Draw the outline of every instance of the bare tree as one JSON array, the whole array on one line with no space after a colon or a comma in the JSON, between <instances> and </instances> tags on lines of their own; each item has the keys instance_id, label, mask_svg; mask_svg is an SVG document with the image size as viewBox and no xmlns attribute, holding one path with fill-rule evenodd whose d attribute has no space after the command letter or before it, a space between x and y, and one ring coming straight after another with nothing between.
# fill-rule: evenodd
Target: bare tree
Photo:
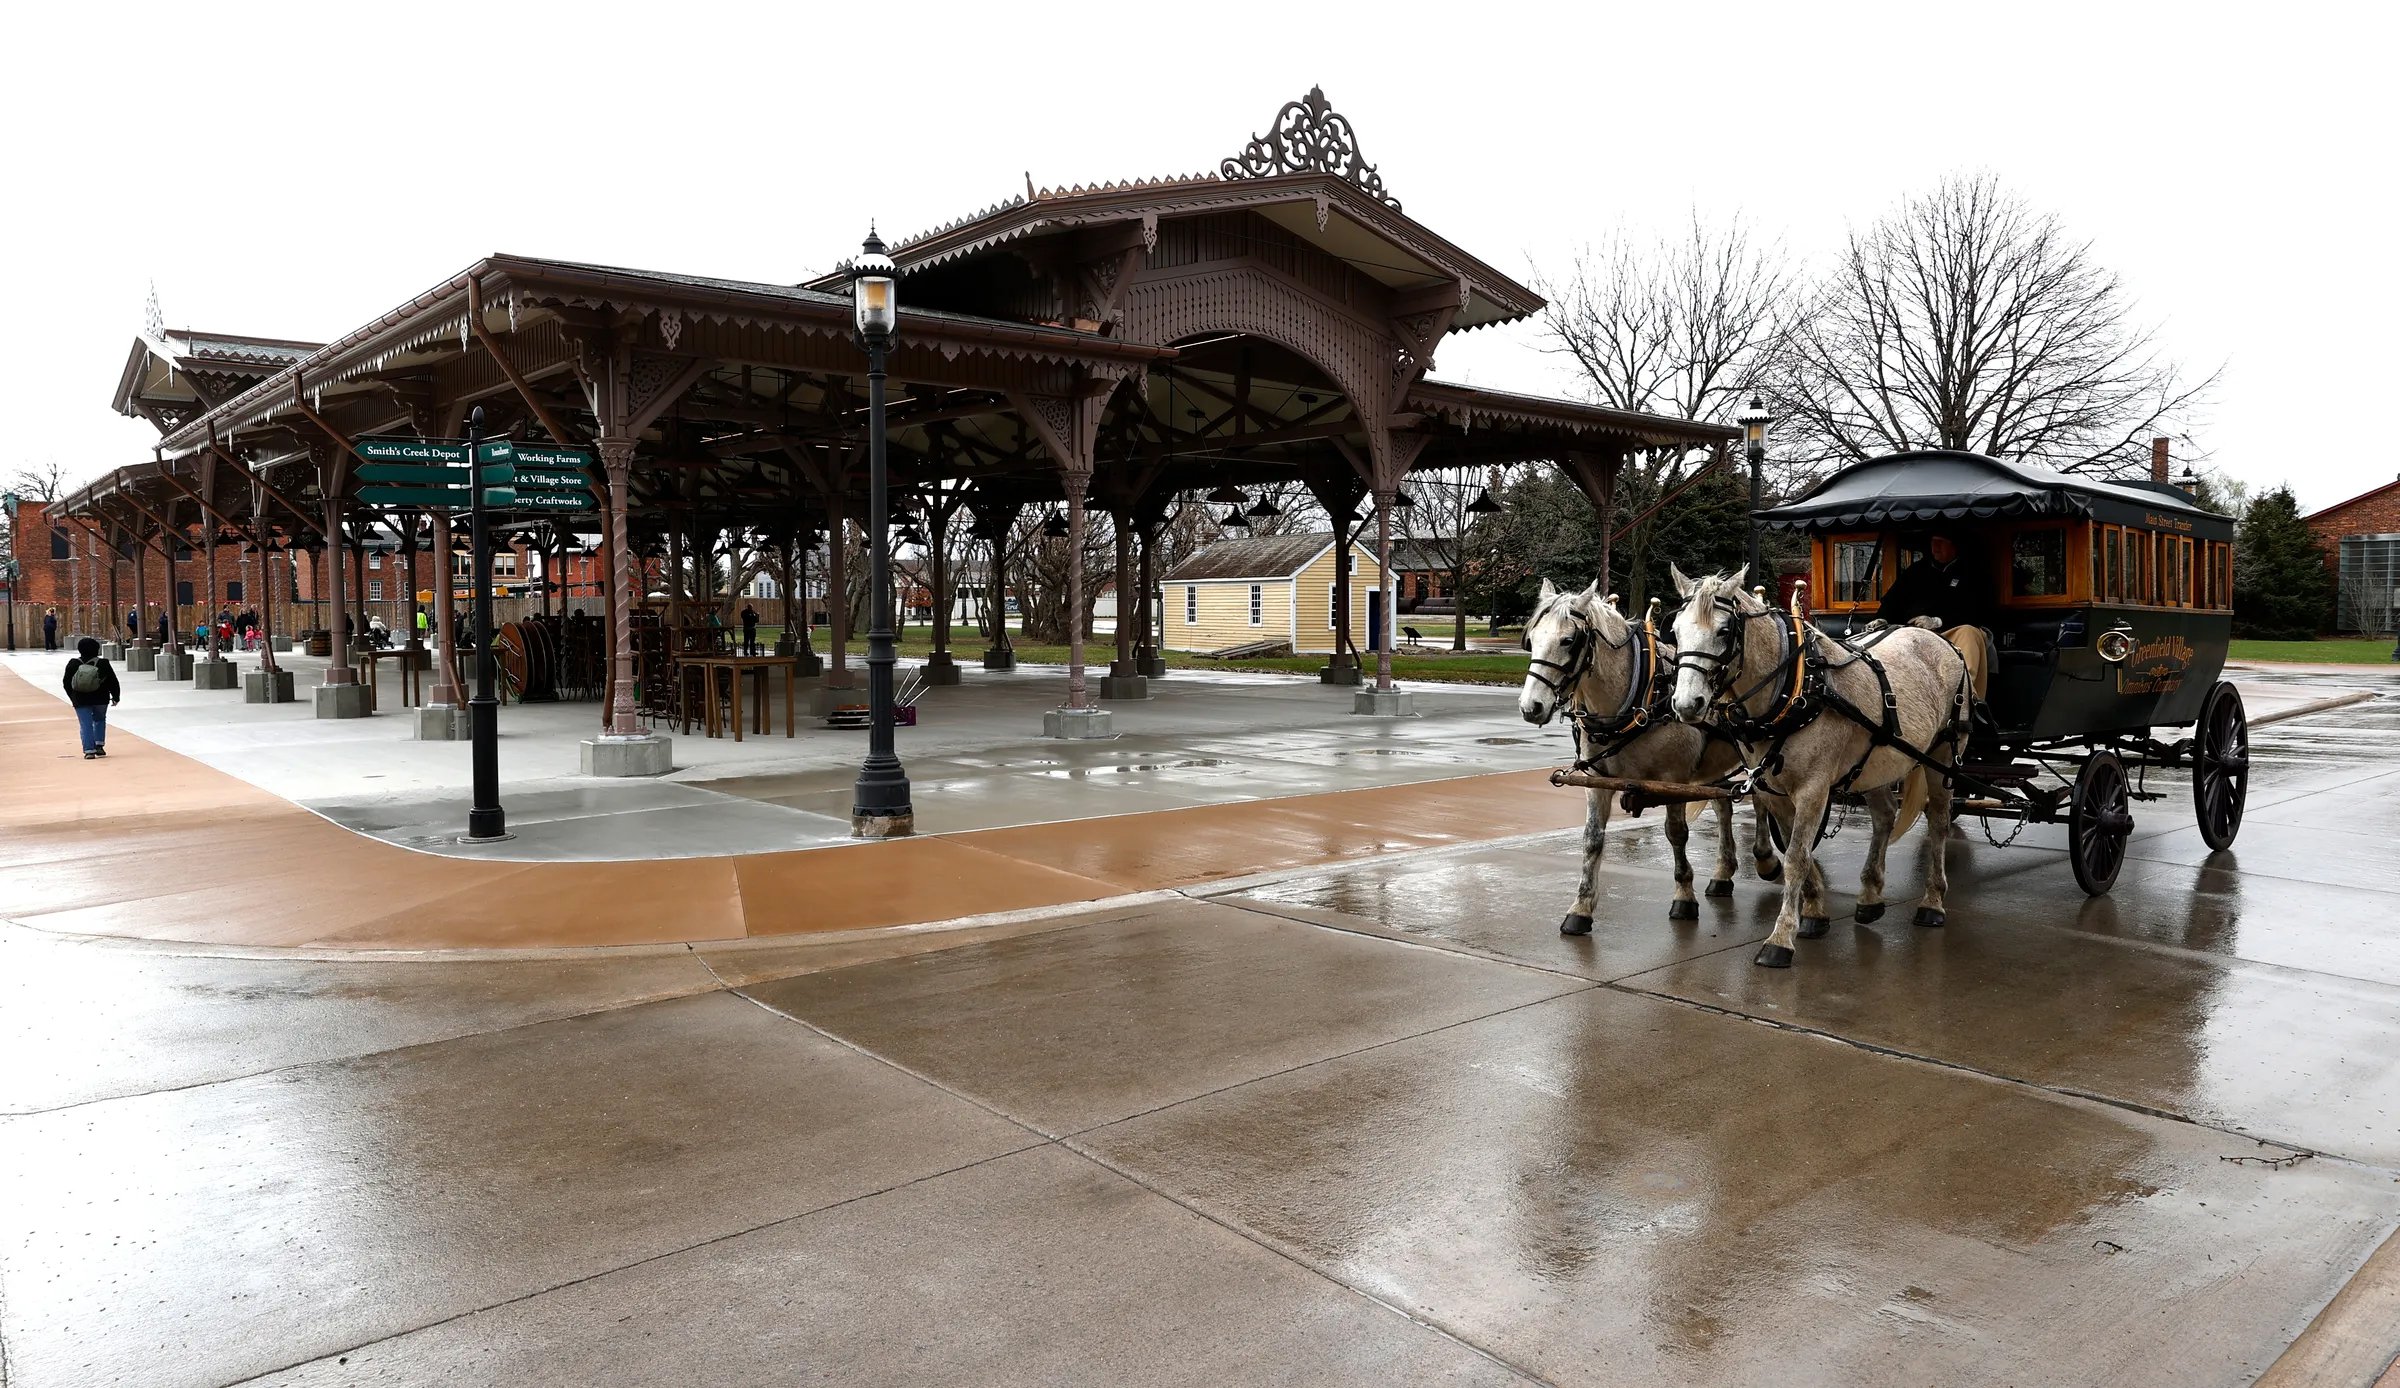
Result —
<instances>
[{"instance_id":1,"label":"bare tree","mask_svg":"<svg viewBox=\"0 0 2400 1388\"><path fill-rule=\"evenodd\" d=\"M21 466L12 475L3 490L12 492L29 501L48 502L56 500L66 486L66 469L53 458L43 463Z\"/></svg>"},{"instance_id":2,"label":"bare tree","mask_svg":"<svg viewBox=\"0 0 2400 1388\"><path fill-rule=\"evenodd\" d=\"M1852 235L1794 332L1775 391L1786 451L1803 465L1842 465L1890 451L1923 447L1970 450L2070 471L2125 474L2148 459L2148 439L2161 434L2190 439L2181 426L2218 378L2189 383L2158 347L2154 331L2134 322L2132 304L2116 274L2094 263L2089 244L2071 239L2056 216L2037 212L1988 173L1950 177Z\"/></svg>"},{"instance_id":3,"label":"bare tree","mask_svg":"<svg viewBox=\"0 0 2400 1388\"><path fill-rule=\"evenodd\" d=\"M1763 388L1792 333L1796 282L1781 246L1759 242L1740 218L1714 229L1693 213L1683 231L1647 241L1620 232L1576 258L1572 280L1562 286L1537 281L1550 303L1543 313L1551 350L1575 361L1588 399L1609 407L1692 420L1727 422L1750 394ZM1646 517L1633 525L1615 556L1621 571L1643 573L1656 518L1650 508L1713 461L1707 451L1677 447L1635 450L1618 476L1616 511Z\"/></svg>"}]
</instances>

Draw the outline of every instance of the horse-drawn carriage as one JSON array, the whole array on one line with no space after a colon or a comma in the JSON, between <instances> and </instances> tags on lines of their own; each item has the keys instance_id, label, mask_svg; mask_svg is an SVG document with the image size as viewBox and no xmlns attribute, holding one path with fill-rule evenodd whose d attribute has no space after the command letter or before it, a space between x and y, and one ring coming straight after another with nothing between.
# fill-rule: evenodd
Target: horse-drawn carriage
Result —
<instances>
[{"instance_id":1,"label":"horse-drawn carriage","mask_svg":"<svg viewBox=\"0 0 2400 1388\"><path fill-rule=\"evenodd\" d=\"M2094 481L1961 452L1911 452L1857 464L1757 520L1811 538L1812 569L1804 594L1781 608L1723 578L1686 583L1671 635L1647 619L1636 626L1592 593L1555 596L1527 632L1534 668L1526 687L1525 716L1545 722L1542 689L1578 712L1578 765L1553 780L1655 803L1759 797L1764 825L1807 840L1798 857L1809 873L1829 806L1865 805L1875 828L1858 918L1880 916L1883 845L1912 795L1923 794L1938 836L1953 814L2065 825L2074 877L2088 894L2106 893L2124 863L2133 802L2161 799L2146 783L2150 769L2188 766L2198 828L2211 849L2229 846L2240 827L2247 787L2248 725L2239 692L2219 679L2230 633L2232 524L2165 483ZM1672 716L1740 746L1744 768L1716 781L1659 782L1640 766L1642 736ZM1821 881L1788 887L1787 917L1760 962L1789 962L1788 936L1822 934ZM1570 682L1591 682L1619 646L1630 652L1625 677L1588 707L1566 693ZM1927 848L1928 901L1917 923L1942 923L1939 842ZM1823 771L1789 765L1822 745ZM1950 628L1955 652L1920 628ZM1921 610L1891 611L1904 591ZM2159 728L2193 729L2167 741Z\"/></svg>"}]
</instances>

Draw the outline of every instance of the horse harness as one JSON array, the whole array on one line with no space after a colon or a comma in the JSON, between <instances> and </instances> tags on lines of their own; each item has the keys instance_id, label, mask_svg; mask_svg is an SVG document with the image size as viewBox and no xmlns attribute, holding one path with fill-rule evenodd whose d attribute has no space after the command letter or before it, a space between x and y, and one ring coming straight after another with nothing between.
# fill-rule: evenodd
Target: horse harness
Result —
<instances>
[{"instance_id":1,"label":"horse harness","mask_svg":"<svg viewBox=\"0 0 2400 1388\"><path fill-rule=\"evenodd\" d=\"M1850 793L1876 751L1888 746L1950 783L1954 771L1902 737L1897 702L1887 670L1871 651L1900 627L1882 626L1856 637L1836 639L1778 608L1745 610L1720 595L1713 602L1730 621L1733 633L1724 653L1712 651L1678 652L1673 667L1679 671L1687 665L1707 672L1720 716L1711 722L1748 749L1764 746L1752 761L1754 783L1781 770L1783 746L1829 708L1868 733L1867 747L1833 788L1836 794ZM1733 663L1745 648L1747 623L1762 617L1777 623L1784 653L1764 678L1738 694L1732 688ZM1832 686L1827 673L1863 662L1876 679L1881 706L1874 714L1862 709ZM1954 698L1951 721L1935 733L1934 746L1948 745L1954 756L1966 727ZM1748 710L1752 699L1771 690L1780 691L1766 713L1754 715ZM1815 641L1830 642L1847 656L1836 662L1812 653Z\"/></svg>"}]
</instances>

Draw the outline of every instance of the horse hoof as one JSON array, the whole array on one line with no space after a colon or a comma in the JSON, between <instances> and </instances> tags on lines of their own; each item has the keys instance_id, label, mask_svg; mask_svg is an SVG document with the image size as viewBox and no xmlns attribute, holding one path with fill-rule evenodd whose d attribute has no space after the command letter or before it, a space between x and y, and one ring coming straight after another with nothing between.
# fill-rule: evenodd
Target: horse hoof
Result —
<instances>
[{"instance_id":1,"label":"horse hoof","mask_svg":"<svg viewBox=\"0 0 2400 1388\"><path fill-rule=\"evenodd\" d=\"M1705 885L1704 894L1713 899L1733 896L1733 882L1729 879L1712 879Z\"/></svg>"},{"instance_id":2,"label":"horse hoof","mask_svg":"<svg viewBox=\"0 0 2400 1388\"><path fill-rule=\"evenodd\" d=\"M1922 906L1916 910L1913 920L1915 926L1929 928L1942 927L1946 921L1946 914L1942 909Z\"/></svg>"},{"instance_id":3,"label":"horse hoof","mask_svg":"<svg viewBox=\"0 0 2400 1388\"><path fill-rule=\"evenodd\" d=\"M1576 913L1570 913L1563 918L1558 930L1564 936L1582 936L1590 934L1593 924L1592 916Z\"/></svg>"},{"instance_id":4,"label":"horse hoof","mask_svg":"<svg viewBox=\"0 0 2400 1388\"><path fill-rule=\"evenodd\" d=\"M1793 964L1793 952L1792 948L1770 944L1762 945L1754 961L1757 966L1769 968L1789 968Z\"/></svg>"},{"instance_id":5,"label":"horse hoof","mask_svg":"<svg viewBox=\"0 0 2400 1388\"><path fill-rule=\"evenodd\" d=\"M1887 910L1885 903L1859 903L1855 909L1854 920L1859 924L1871 924L1881 919Z\"/></svg>"},{"instance_id":6,"label":"horse hoof","mask_svg":"<svg viewBox=\"0 0 2400 1388\"><path fill-rule=\"evenodd\" d=\"M1675 900L1670 904L1669 917L1670 921L1693 921L1699 919L1700 914L1698 902L1694 900Z\"/></svg>"},{"instance_id":7,"label":"horse hoof","mask_svg":"<svg viewBox=\"0 0 2400 1388\"><path fill-rule=\"evenodd\" d=\"M1770 862L1757 865L1757 875L1762 882L1773 883L1781 881L1783 877L1783 868L1779 862Z\"/></svg>"},{"instance_id":8,"label":"horse hoof","mask_svg":"<svg viewBox=\"0 0 2400 1388\"><path fill-rule=\"evenodd\" d=\"M1829 917L1819 916L1801 916L1796 933L1801 938L1821 938L1829 932L1830 922Z\"/></svg>"}]
</instances>

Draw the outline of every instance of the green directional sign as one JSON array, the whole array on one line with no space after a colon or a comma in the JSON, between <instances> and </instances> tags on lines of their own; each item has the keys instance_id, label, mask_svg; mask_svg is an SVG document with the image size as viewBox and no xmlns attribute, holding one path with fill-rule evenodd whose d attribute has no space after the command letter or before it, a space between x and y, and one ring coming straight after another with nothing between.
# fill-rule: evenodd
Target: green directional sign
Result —
<instances>
[{"instance_id":1,"label":"green directional sign","mask_svg":"<svg viewBox=\"0 0 2400 1388\"><path fill-rule=\"evenodd\" d=\"M566 469L582 469L591 466L594 457L588 451L547 446L517 444L514 449L516 465L523 467Z\"/></svg>"},{"instance_id":2,"label":"green directional sign","mask_svg":"<svg viewBox=\"0 0 2400 1388\"><path fill-rule=\"evenodd\" d=\"M358 470L358 477L365 482L423 486L463 486L466 480L465 469L450 466L385 463L363 464Z\"/></svg>"},{"instance_id":3,"label":"green directional sign","mask_svg":"<svg viewBox=\"0 0 2400 1388\"><path fill-rule=\"evenodd\" d=\"M466 509L470 504L470 498L463 488L396 486L370 486L359 489L358 500L364 505L416 507L435 509Z\"/></svg>"},{"instance_id":4,"label":"green directional sign","mask_svg":"<svg viewBox=\"0 0 2400 1388\"><path fill-rule=\"evenodd\" d=\"M532 467L523 464L487 463L478 469L480 481L486 485L513 485L520 488L545 489L585 489L588 485L583 473Z\"/></svg>"},{"instance_id":5,"label":"green directional sign","mask_svg":"<svg viewBox=\"0 0 2400 1388\"><path fill-rule=\"evenodd\" d=\"M463 465L467 462L465 445L409 439L362 439L355 444L355 451L363 459L371 463L400 463L426 465L440 464Z\"/></svg>"},{"instance_id":6,"label":"green directional sign","mask_svg":"<svg viewBox=\"0 0 2400 1388\"><path fill-rule=\"evenodd\" d=\"M487 486L482 489L482 503L486 508L497 509L512 508L519 503L518 493L512 487L502 486Z\"/></svg>"},{"instance_id":7,"label":"green directional sign","mask_svg":"<svg viewBox=\"0 0 2400 1388\"><path fill-rule=\"evenodd\" d=\"M590 492L546 491L517 493L514 503L514 510L585 511L597 509L597 504Z\"/></svg>"}]
</instances>

